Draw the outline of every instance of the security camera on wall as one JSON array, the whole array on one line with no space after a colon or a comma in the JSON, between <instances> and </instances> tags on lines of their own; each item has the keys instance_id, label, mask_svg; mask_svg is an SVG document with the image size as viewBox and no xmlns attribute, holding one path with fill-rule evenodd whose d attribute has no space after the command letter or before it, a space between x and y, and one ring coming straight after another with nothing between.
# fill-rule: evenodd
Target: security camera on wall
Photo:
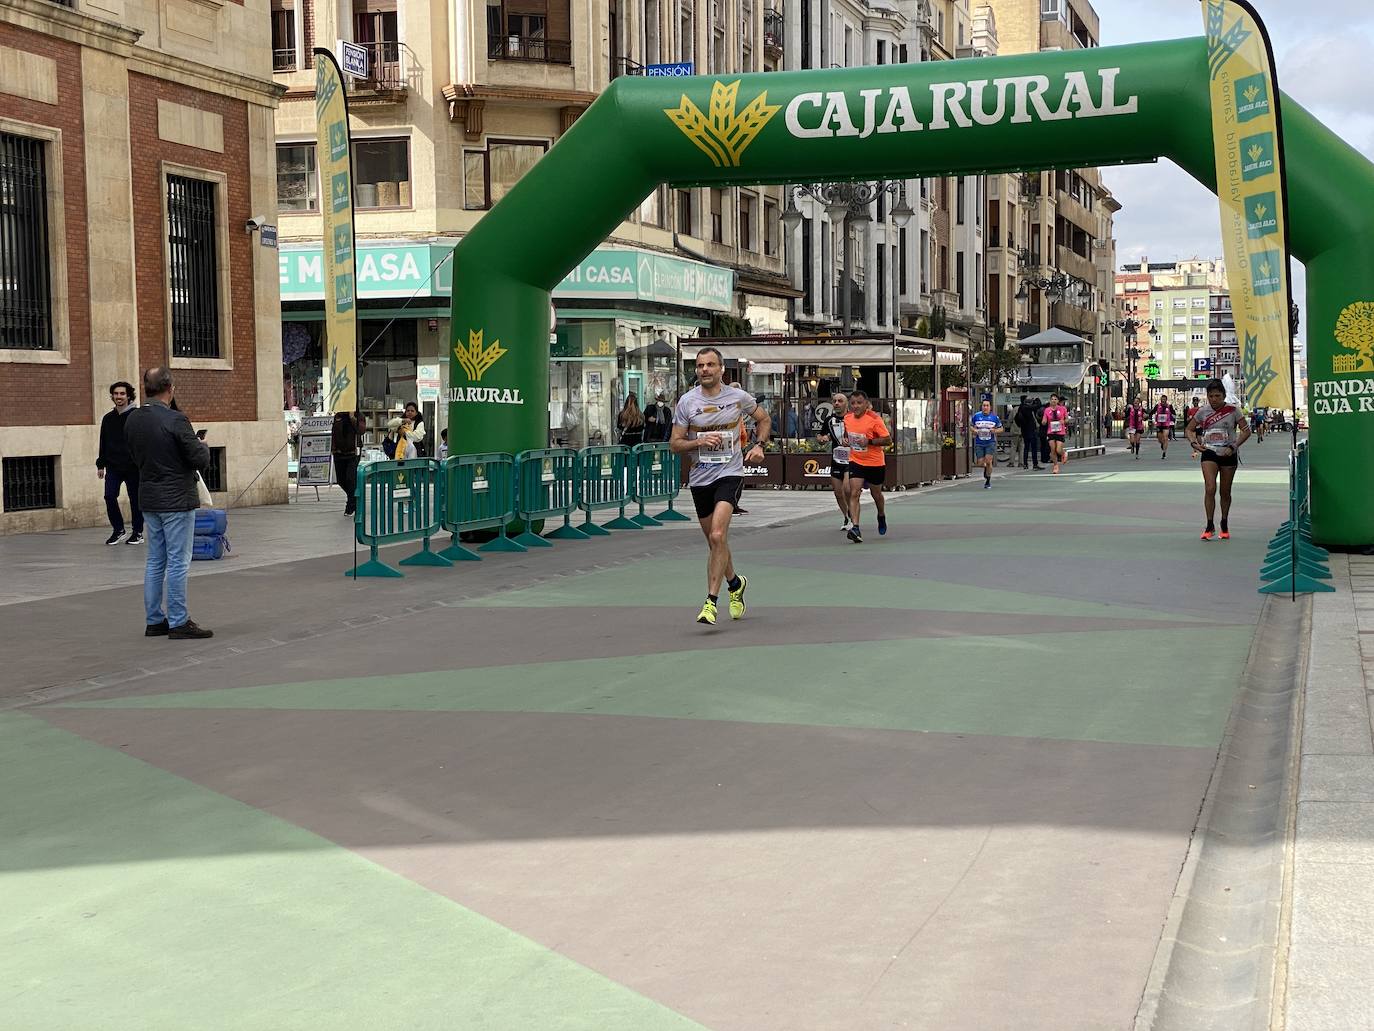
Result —
<instances>
[{"instance_id":1,"label":"security camera on wall","mask_svg":"<svg viewBox=\"0 0 1374 1031\"><path fill-rule=\"evenodd\" d=\"M259 215L249 219L246 224L246 232L251 233L261 230L267 223L266 216Z\"/></svg>"}]
</instances>

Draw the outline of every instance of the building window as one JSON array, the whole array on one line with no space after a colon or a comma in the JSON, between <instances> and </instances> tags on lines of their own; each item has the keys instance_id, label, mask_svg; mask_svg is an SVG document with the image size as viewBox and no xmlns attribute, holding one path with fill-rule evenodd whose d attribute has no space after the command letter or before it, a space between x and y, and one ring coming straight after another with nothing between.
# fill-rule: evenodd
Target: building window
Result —
<instances>
[{"instance_id":1,"label":"building window","mask_svg":"<svg viewBox=\"0 0 1374 1031\"><path fill-rule=\"evenodd\" d=\"M33 456L3 459L3 489L2 493L3 509L6 513L57 508L57 456Z\"/></svg>"},{"instance_id":2,"label":"building window","mask_svg":"<svg viewBox=\"0 0 1374 1031\"><path fill-rule=\"evenodd\" d=\"M227 490L226 461L226 447L210 447L210 465L205 474L204 479L207 489L218 494Z\"/></svg>"},{"instance_id":3,"label":"building window","mask_svg":"<svg viewBox=\"0 0 1374 1031\"><path fill-rule=\"evenodd\" d=\"M763 231L763 247L765 256L776 256L780 254L780 219L777 203L766 198L764 202Z\"/></svg>"},{"instance_id":4,"label":"building window","mask_svg":"<svg viewBox=\"0 0 1374 1031\"><path fill-rule=\"evenodd\" d=\"M662 189L657 187L642 201L639 210L639 220L641 224L658 227L663 227L663 220Z\"/></svg>"},{"instance_id":5,"label":"building window","mask_svg":"<svg viewBox=\"0 0 1374 1031\"><path fill-rule=\"evenodd\" d=\"M711 241L718 243L724 243L724 220L723 216L724 196L724 189L712 188L709 193L711 228Z\"/></svg>"},{"instance_id":6,"label":"building window","mask_svg":"<svg viewBox=\"0 0 1374 1031\"><path fill-rule=\"evenodd\" d=\"M742 249L751 251L756 250L753 239L754 217L756 200L753 194L741 192L739 204L739 242Z\"/></svg>"},{"instance_id":7,"label":"building window","mask_svg":"<svg viewBox=\"0 0 1374 1031\"><path fill-rule=\"evenodd\" d=\"M277 163L277 191L279 211L283 213L318 211L318 179L315 160L317 147L314 143L279 144L276 149Z\"/></svg>"},{"instance_id":8,"label":"building window","mask_svg":"<svg viewBox=\"0 0 1374 1031\"><path fill-rule=\"evenodd\" d=\"M965 186L966 178L961 176L957 178L956 189L956 224L961 225L965 224Z\"/></svg>"},{"instance_id":9,"label":"building window","mask_svg":"<svg viewBox=\"0 0 1374 1031\"><path fill-rule=\"evenodd\" d=\"M171 337L171 353L174 358L221 358L221 304L217 233L217 185L214 181L168 174L166 198L169 306Z\"/></svg>"},{"instance_id":10,"label":"building window","mask_svg":"<svg viewBox=\"0 0 1374 1031\"><path fill-rule=\"evenodd\" d=\"M942 244L939 249L939 267L937 271L937 289L948 291L949 287L949 279L948 246Z\"/></svg>"},{"instance_id":11,"label":"building window","mask_svg":"<svg viewBox=\"0 0 1374 1031\"><path fill-rule=\"evenodd\" d=\"M888 267L886 254L887 248L885 244L880 244L876 251L875 280L874 284L876 296L877 312L877 321L880 326L887 324L887 305L886 272Z\"/></svg>"},{"instance_id":12,"label":"building window","mask_svg":"<svg viewBox=\"0 0 1374 1031\"><path fill-rule=\"evenodd\" d=\"M298 58L297 51L295 12L293 6L283 0L272 0L271 9L271 40L273 67L273 72L296 71Z\"/></svg>"},{"instance_id":13,"label":"building window","mask_svg":"<svg viewBox=\"0 0 1374 1031\"><path fill-rule=\"evenodd\" d=\"M527 141L490 139L485 150L464 151L465 209L478 210L489 208L503 198L525 173L534 166L547 150L549 145L546 141Z\"/></svg>"},{"instance_id":14,"label":"building window","mask_svg":"<svg viewBox=\"0 0 1374 1031\"><path fill-rule=\"evenodd\" d=\"M0 348L49 351L54 349L53 313L48 212L47 144L41 140L5 132L0 134L0 278Z\"/></svg>"},{"instance_id":15,"label":"building window","mask_svg":"<svg viewBox=\"0 0 1374 1031\"><path fill-rule=\"evenodd\" d=\"M408 208L412 206L409 149L409 142L406 138L394 139L354 139L352 150L355 203L359 209Z\"/></svg>"},{"instance_id":16,"label":"building window","mask_svg":"<svg viewBox=\"0 0 1374 1031\"><path fill-rule=\"evenodd\" d=\"M956 279L955 288L958 299L958 306L961 311L966 310L965 273L965 253L961 250L956 255Z\"/></svg>"},{"instance_id":17,"label":"building window","mask_svg":"<svg viewBox=\"0 0 1374 1031\"><path fill-rule=\"evenodd\" d=\"M909 293L908 262L908 243L907 230L903 228L898 231L899 238L898 251L898 263L899 269L898 273L899 291L903 294Z\"/></svg>"},{"instance_id":18,"label":"building window","mask_svg":"<svg viewBox=\"0 0 1374 1031\"><path fill-rule=\"evenodd\" d=\"M803 311L814 313L817 310L813 290L813 272L812 265L814 254L814 246L812 234L812 220L804 215L800 226L801 236L801 288L803 292Z\"/></svg>"},{"instance_id":19,"label":"building window","mask_svg":"<svg viewBox=\"0 0 1374 1031\"><path fill-rule=\"evenodd\" d=\"M688 190L676 190L676 216L677 234L685 236L693 236L692 193Z\"/></svg>"},{"instance_id":20,"label":"building window","mask_svg":"<svg viewBox=\"0 0 1374 1031\"><path fill-rule=\"evenodd\" d=\"M399 63L399 39L397 6L395 0L355 0L353 7L354 42L369 50L370 66L370 78L378 81L382 78L375 66Z\"/></svg>"},{"instance_id":21,"label":"building window","mask_svg":"<svg viewBox=\"0 0 1374 1031\"><path fill-rule=\"evenodd\" d=\"M568 0L503 0L488 0L486 7L486 56L493 60L531 60L549 65L569 65L574 57L570 31L572 6Z\"/></svg>"}]
</instances>

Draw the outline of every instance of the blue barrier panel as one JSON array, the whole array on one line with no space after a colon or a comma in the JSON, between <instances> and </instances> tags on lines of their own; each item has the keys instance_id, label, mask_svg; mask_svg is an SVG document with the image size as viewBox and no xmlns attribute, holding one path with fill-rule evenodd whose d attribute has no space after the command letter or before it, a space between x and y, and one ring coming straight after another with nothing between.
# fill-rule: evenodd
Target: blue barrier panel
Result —
<instances>
[{"instance_id":1,"label":"blue barrier panel","mask_svg":"<svg viewBox=\"0 0 1374 1031\"><path fill-rule=\"evenodd\" d=\"M679 456L673 454L666 442L640 444L633 448L633 464L635 473L631 496L638 505L640 511L631 519L642 526L657 526L666 521L691 521L689 517L675 510L672 503L681 491L681 469ZM667 502L667 509L656 517L647 515L645 505L650 502Z\"/></svg>"},{"instance_id":2,"label":"blue barrier panel","mask_svg":"<svg viewBox=\"0 0 1374 1031\"><path fill-rule=\"evenodd\" d=\"M439 531L442 502L439 464L433 458L369 463L359 468L356 489L355 538L370 549L370 559L355 569L346 570L345 575L359 577L401 577L402 572L382 562L378 556L379 547L412 540L423 540L422 550L398 563L410 566L450 566L451 561L430 550L430 538Z\"/></svg>"},{"instance_id":3,"label":"blue barrier panel","mask_svg":"<svg viewBox=\"0 0 1374 1031\"><path fill-rule=\"evenodd\" d=\"M579 506L587 516L580 529L590 535L606 535L610 529L643 529L640 525L627 518L625 514L633 475L630 448L618 445L586 447L579 453L580 467ZM599 527L592 522L593 511L619 508L618 517Z\"/></svg>"},{"instance_id":4,"label":"blue barrier panel","mask_svg":"<svg viewBox=\"0 0 1374 1031\"><path fill-rule=\"evenodd\" d=\"M499 536L477 549L484 552L525 552L527 548L508 537L507 526L515 517L514 457L506 452L472 455L452 455L445 462L444 500L441 527L452 535L451 544L439 554L453 561L480 561L480 555L460 543L458 535L463 532L497 528Z\"/></svg>"},{"instance_id":5,"label":"blue barrier panel","mask_svg":"<svg viewBox=\"0 0 1374 1031\"><path fill-rule=\"evenodd\" d=\"M590 535L571 525L571 515L578 507L580 481L578 452L567 447L523 452L516 457L517 514L526 528L515 540L529 547L551 547L550 541L534 533L531 528L536 521L562 516L563 525L546 536L551 539L587 539Z\"/></svg>"}]
</instances>

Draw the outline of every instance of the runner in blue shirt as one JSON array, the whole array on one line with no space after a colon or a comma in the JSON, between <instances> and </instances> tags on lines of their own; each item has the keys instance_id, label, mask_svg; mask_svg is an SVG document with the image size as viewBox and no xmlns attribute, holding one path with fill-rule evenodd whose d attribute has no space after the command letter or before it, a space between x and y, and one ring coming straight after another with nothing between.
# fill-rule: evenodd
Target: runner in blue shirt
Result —
<instances>
[{"instance_id":1,"label":"runner in blue shirt","mask_svg":"<svg viewBox=\"0 0 1374 1031\"><path fill-rule=\"evenodd\" d=\"M981 410L972 415L973 443L975 462L983 467L985 480L984 489L989 489L991 485L992 471L997 451L997 436L1005 431L1000 417L993 412L991 400L985 398L981 404Z\"/></svg>"}]
</instances>

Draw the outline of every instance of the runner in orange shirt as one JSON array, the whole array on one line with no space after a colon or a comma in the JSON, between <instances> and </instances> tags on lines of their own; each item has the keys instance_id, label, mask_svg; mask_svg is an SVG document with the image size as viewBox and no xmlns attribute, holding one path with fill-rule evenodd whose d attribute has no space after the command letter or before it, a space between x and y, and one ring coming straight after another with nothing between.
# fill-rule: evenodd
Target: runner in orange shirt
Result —
<instances>
[{"instance_id":1,"label":"runner in orange shirt","mask_svg":"<svg viewBox=\"0 0 1374 1031\"><path fill-rule=\"evenodd\" d=\"M879 535L885 535L887 531L883 485L885 477L885 454L882 449L892 441L884 420L873 411L866 393L854 390L850 395L848 412L843 419L850 447L849 490L851 526L846 537L853 543L863 543L860 527L860 502L864 485L868 486L876 510Z\"/></svg>"}]
</instances>

